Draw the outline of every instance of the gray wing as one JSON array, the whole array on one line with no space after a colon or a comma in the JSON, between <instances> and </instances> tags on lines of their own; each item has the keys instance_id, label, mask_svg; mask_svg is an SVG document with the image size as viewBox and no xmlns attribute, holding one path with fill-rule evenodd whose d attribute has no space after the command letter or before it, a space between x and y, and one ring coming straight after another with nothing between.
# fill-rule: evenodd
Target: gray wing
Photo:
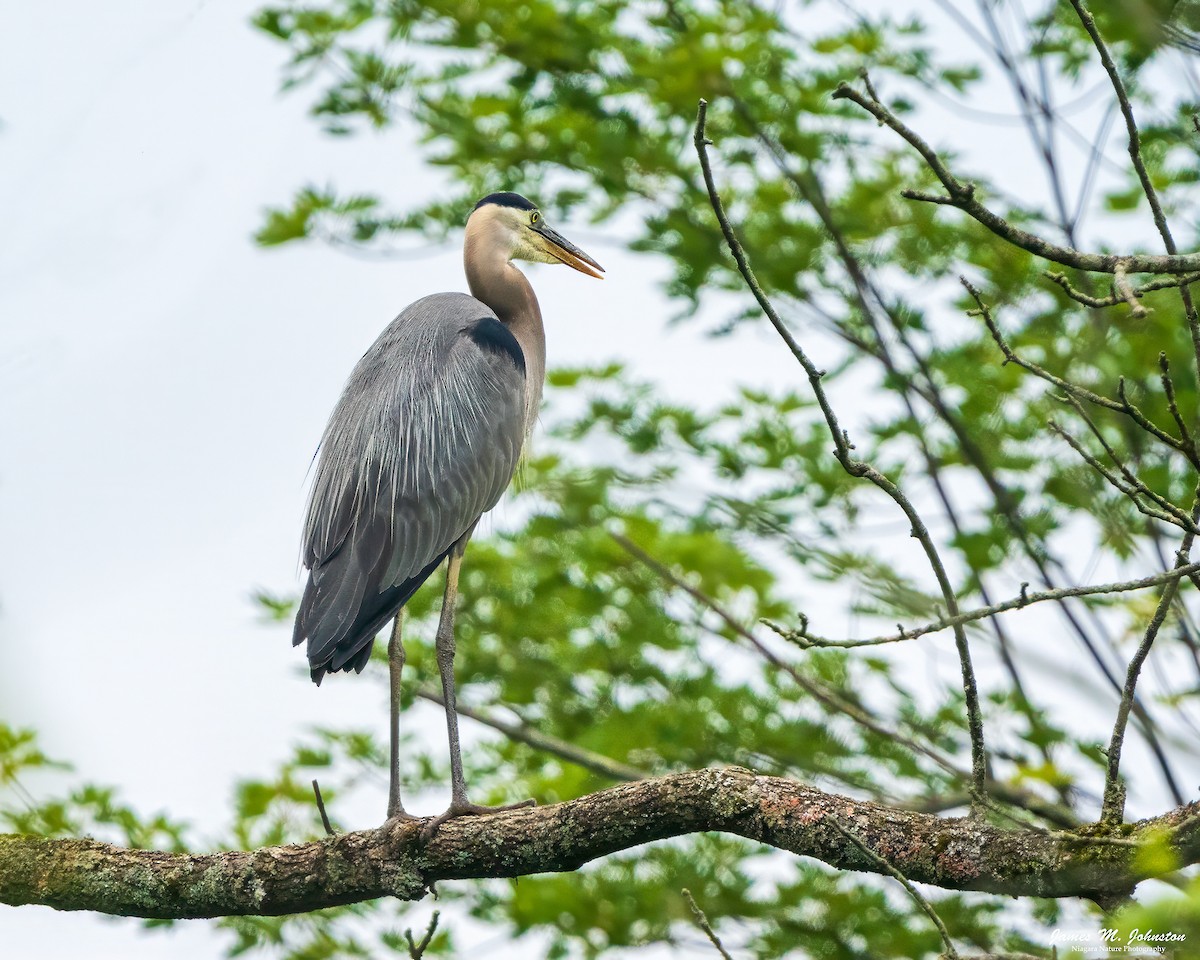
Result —
<instances>
[{"instance_id":1,"label":"gray wing","mask_svg":"<svg viewBox=\"0 0 1200 960\"><path fill-rule=\"evenodd\" d=\"M515 470L525 436L526 392L524 357L515 338L486 305L465 294L438 294L413 303L384 331L355 368L329 422L320 447L304 533L303 562L310 572L297 615L292 643L305 641L314 681L319 682L325 672L364 668L376 633L402 607L452 548L501 497Z\"/></svg>"}]
</instances>

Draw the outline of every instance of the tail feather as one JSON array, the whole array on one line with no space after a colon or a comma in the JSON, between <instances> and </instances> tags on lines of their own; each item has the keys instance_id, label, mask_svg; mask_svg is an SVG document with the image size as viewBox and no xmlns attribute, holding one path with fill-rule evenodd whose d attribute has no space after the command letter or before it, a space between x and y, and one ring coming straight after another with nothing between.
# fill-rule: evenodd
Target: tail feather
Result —
<instances>
[{"instance_id":1,"label":"tail feather","mask_svg":"<svg viewBox=\"0 0 1200 960\"><path fill-rule=\"evenodd\" d=\"M379 630L390 621L433 573L449 553L447 549L416 575L399 584L380 591L368 589L353 616L332 614L328 606L340 597L345 598L340 584L319 583L329 571L316 569L310 577L299 606L293 634L293 645L297 645L306 639L311 678L318 686L326 674L352 670L360 674L369 661L375 637Z\"/></svg>"}]
</instances>

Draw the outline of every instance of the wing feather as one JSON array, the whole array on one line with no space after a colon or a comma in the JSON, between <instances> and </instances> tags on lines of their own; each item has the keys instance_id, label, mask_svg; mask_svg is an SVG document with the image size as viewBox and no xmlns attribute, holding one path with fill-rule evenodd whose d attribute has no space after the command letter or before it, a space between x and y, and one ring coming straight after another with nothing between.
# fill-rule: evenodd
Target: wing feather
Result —
<instances>
[{"instance_id":1,"label":"wing feather","mask_svg":"<svg viewBox=\"0 0 1200 960\"><path fill-rule=\"evenodd\" d=\"M297 615L293 643L306 641L310 666L317 683L326 671L364 668L375 634L424 582L450 550L501 497L514 472L525 436L526 398L524 362L514 339L498 350L491 341L503 335L490 329L501 326L490 308L465 294L441 294L418 301L393 321L357 365L330 420L319 451L305 530L303 560L310 573ZM491 340L476 333L479 324L489 324Z\"/></svg>"}]
</instances>

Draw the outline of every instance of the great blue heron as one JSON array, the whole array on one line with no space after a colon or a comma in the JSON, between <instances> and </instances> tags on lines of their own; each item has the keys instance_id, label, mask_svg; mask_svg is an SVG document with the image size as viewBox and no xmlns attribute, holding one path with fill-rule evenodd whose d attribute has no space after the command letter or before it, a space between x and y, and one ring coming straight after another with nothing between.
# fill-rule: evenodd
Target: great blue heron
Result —
<instances>
[{"instance_id":1,"label":"great blue heron","mask_svg":"<svg viewBox=\"0 0 1200 960\"><path fill-rule=\"evenodd\" d=\"M603 276L599 264L546 225L536 205L516 193L494 193L477 202L467 221L463 261L470 293L439 293L410 304L382 333L354 369L327 426L320 445L304 531L303 562L310 572L295 621L293 645L306 641L312 679L318 685L326 673L363 669L369 660L376 633L395 617L389 652L391 691L389 818L415 819L404 810L399 793L399 685L404 656L401 634L403 606L443 561L447 559L446 585L436 643L450 747L452 799L449 809L425 827L428 836L446 818L491 810L468 802L462 769L455 702L453 621L460 564L468 540L481 516L497 503L513 476L523 446L537 417L545 374L545 338L539 304L527 279L511 262L516 259L565 264L596 278Z\"/></svg>"}]
</instances>

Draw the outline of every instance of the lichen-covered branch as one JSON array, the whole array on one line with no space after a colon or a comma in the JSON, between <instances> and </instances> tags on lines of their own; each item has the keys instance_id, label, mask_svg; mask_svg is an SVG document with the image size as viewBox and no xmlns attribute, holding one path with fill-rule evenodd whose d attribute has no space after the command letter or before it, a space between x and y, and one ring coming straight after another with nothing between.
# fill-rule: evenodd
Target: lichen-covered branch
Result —
<instances>
[{"instance_id":1,"label":"lichen-covered branch","mask_svg":"<svg viewBox=\"0 0 1200 960\"><path fill-rule=\"evenodd\" d=\"M454 879L510 877L574 870L591 860L647 842L702 831L723 831L848 870L879 873L878 862L849 840L836 824L845 825L870 852L913 881L956 890L975 890L1018 896L1109 898L1129 892L1158 860L1139 856L1139 839L1166 835L1180 865L1200 862L1200 803L1136 824L1117 840L1098 835L999 829L982 819L946 819L833 795L794 781L730 768L698 770L621 785L565 803L448 821L427 845L420 841L420 822L390 821L376 829L348 833L303 844L207 854L179 854L123 848L87 839L51 839L19 835L0 835L0 904L42 904L65 910L89 910L115 915L170 919L295 913L387 896L407 900L422 899L434 883Z\"/></svg>"}]
</instances>

